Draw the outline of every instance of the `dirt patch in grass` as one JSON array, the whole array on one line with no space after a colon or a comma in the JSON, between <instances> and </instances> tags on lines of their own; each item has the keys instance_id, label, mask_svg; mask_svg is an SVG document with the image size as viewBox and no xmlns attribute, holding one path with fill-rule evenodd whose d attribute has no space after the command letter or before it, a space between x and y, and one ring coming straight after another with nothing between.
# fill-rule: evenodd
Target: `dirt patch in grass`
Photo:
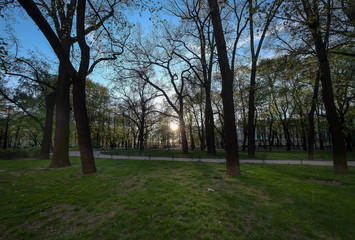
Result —
<instances>
[{"instance_id":1,"label":"dirt patch in grass","mask_svg":"<svg viewBox=\"0 0 355 240\"><path fill-rule=\"evenodd\" d=\"M341 182L334 180L323 180L311 178L306 179L308 180L306 181L311 182L327 185L334 186L341 186L342 184Z\"/></svg>"}]
</instances>

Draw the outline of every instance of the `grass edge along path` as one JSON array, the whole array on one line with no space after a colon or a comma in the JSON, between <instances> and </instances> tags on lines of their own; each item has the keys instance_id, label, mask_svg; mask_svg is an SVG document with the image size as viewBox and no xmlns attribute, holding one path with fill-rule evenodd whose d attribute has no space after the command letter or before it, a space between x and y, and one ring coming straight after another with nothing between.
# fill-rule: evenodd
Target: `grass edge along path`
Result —
<instances>
[{"instance_id":1,"label":"grass edge along path","mask_svg":"<svg viewBox=\"0 0 355 240\"><path fill-rule=\"evenodd\" d=\"M219 149L216 156L212 156L208 155L205 151L194 150L190 150L188 155L184 155L180 149L148 149L143 151L135 150L118 150L96 151L104 155L113 156L146 157L156 157L160 158L161 157L174 159L179 158L204 159L225 159L225 151ZM288 151L282 150L276 150L272 151L256 151L256 160L298 160L307 161L307 152L299 150ZM332 150L316 150L314 160L317 161L332 161ZM351 152L347 152L347 161L355 161L355 151ZM241 151L240 150L239 154L241 160L247 159L247 152Z\"/></svg>"},{"instance_id":2,"label":"grass edge along path","mask_svg":"<svg viewBox=\"0 0 355 240\"><path fill-rule=\"evenodd\" d=\"M355 200L355 167L350 167L348 177L334 174L331 167L321 166L298 166L242 164L242 176L234 177L225 175L225 164L219 163L118 160L114 159L97 159L98 173L90 175L81 175L79 158L71 157L72 167L54 170L46 168L48 161L38 160L0 160L0 239L351 239L355 234L354 224Z\"/></svg>"}]
</instances>

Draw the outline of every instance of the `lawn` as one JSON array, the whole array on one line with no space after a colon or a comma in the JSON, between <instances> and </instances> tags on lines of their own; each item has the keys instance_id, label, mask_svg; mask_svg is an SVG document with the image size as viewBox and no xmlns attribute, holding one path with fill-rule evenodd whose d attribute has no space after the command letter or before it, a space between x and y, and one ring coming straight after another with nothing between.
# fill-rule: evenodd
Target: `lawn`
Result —
<instances>
[{"instance_id":1,"label":"lawn","mask_svg":"<svg viewBox=\"0 0 355 240\"><path fill-rule=\"evenodd\" d=\"M103 154L112 155L135 156L145 156L168 157L177 157L200 158L220 158L225 159L225 150L217 150L217 156L212 156L208 155L206 151L198 151L200 150L189 151L189 154L185 155L182 153L181 149L169 149L171 150L163 149L147 149L142 152L138 150L120 150L106 151L102 151ZM267 160L307 160L307 152L299 150L287 151L283 150L279 150L267 151L268 150L260 151L260 150L256 152L256 159ZM328 150L315 150L315 160L326 161L332 161L332 151ZM355 151L351 152L347 152L347 161L355 161ZM247 152L241 150L239 153L241 159L247 159Z\"/></svg>"},{"instance_id":2,"label":"lawn","mask_svg":"<svg viewBox=\"0 0 355 240\"><path fill-rule=\"evenodd\" d=\"M57 170L47 169L48 161L40 160L0 160L0 239L185 239L347 239L353 239L355 235L355 168L351 167L349 176L334 175L332 167L284 165L241 164L242 176L226 176L225 171L225 164L216 163L159 161L142 161L107 159L97 159L98 174L82 175L79 159L74 157L70 159L74 166Z\"/></svg>"}]
</instances>

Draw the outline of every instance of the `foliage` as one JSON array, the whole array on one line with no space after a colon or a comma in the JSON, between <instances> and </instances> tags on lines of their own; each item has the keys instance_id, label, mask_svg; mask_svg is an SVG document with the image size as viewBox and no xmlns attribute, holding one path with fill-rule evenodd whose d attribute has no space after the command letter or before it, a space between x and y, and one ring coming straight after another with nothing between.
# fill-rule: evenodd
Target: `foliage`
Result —
<instances>
[{"instance_id":1,"label":"foliage","mask_svg":"<svg viewBox=\"0 0 355 240\"><path fill-rule=\"evenodd\" d=\"M13 159L32 158L38 158L40 150L37 148L8 148L6 149L0 149L0 159L4 160Z\"/></svg>"},{"instance_id":2,"label":"foliage","mask_svg":"<svg viewBox=\"0 0 355 240\"><path fill-rule=\"evenodd\" d=\"M234 177L225 175L225 165L213 163L154 162L119 160L98 160L97 165L100 170L97 174L83 176L80 172L79 159L72 158L73 167L56 170L47 169L48 162L29 160L1 161L0 198L0 238L6 239L196 239L351 239L355 234L355 221L353 217L355 184L355 169L351 167L348 176L334 175L330 167L242 164L242 176Z\"/></svg>"}]
</instances>

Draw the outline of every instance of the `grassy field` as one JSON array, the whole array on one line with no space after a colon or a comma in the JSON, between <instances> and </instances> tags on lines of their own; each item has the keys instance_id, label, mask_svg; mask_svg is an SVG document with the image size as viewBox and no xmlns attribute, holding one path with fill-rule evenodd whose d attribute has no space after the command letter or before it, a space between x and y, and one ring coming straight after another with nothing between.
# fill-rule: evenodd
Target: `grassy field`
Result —
<instances>
[{"instance_id":1,"label":"grassy field","mask_svg":"<svg viewBox=\"0 0 355 240\"><path fill-rule=\"evenodd\" d=\"M102 153L110 155L116 155L139 156L145 156L168 157L177 157L200 158L225 158L225 150L217 150L217 156L213 157L208 155L206 151L202 152L198 150L190 151L188 155L183 155L181 149L174 149L166 150L162 149L152 150L148 149L142 152L138 150L123 150L103 151ZM256 151L256 159L273 160L307 160L307 152L298 150L295 150L288 152L284 150L276 150L272 151ZM331 161L333 156L331 151L327 150L315 150L315 160L326 161ZM355 161L355 152L347 152L347 161ZM247 152L243 151L239 152L241 159L247 159Z\"/></svg>"},{"instance_id":2,"label":"grassy field","mask_svg":"<svg viewBox=\"0 0 355 240\"><path fill-rule=\"evenodd\" d=\"M97 159L98 173L90 175L82 175L79 159L74 157L70 159L74 166L56 170L46 168L49 162L41 160L0 160L0 239L137 239L299 239L353 239L355 235L355 168L351 168L348 176L333 175L331 167L242 164L242 176L234 177L225 175L225 164L215 163L159 161L143 161L104 159Z\"/></svg>"}]
</instances>

